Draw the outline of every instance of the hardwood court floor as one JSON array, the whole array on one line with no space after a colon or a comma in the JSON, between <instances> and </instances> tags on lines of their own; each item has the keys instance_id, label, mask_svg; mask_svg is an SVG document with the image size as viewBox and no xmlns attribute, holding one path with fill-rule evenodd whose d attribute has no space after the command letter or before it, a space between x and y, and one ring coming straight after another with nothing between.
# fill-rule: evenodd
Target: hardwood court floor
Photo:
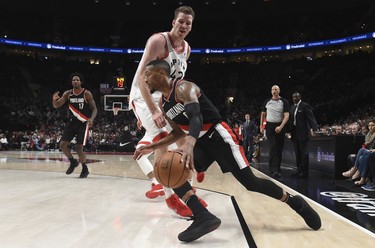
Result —
<instances>
[{"instance_id":1,"label":"hardwood court floor","mask_svg":"<svg viewBox=\"0 0 375 248\"><path fill-rule=\"evenodd\" d=\"M151 200L145 198L144 193L149 187L149 183L130 155L115 155L93 154L86 155L90 162L90 176L86 179L77 179L80 167L71 175L64 175L68 164L60 152L25 152L0 152L0 247L186 247L187 245L197 247L248 247L245 236L246 232L241 227L229 196L233 196L239 207L257 247L372 247L375 242L375 234L334 212L321 204L306 198L321 216L323 224L319 231L311 231L299 216L285 204L260 194L246 191L230 174L222 174L217 165L212 165L206 173L206 177L202 184L195 182L199 195L209 203L209 210L218 215L222 220L222 226L217 230L190 244L180 243L177 238L178 233L188 227L191 222L181 219L167 208L163 198ZM281 182L274 181L291 193L298 193ZM254 173L260 177L269 177L253 167Z\"/></svg>"}]
</instances>

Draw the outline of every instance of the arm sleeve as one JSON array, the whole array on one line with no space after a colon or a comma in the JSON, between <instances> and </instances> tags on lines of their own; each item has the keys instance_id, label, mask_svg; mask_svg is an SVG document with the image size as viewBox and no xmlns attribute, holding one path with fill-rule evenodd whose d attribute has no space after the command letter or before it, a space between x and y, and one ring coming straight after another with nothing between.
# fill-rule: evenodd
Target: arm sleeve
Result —
<instances>
[{"instance_id":1,"label":"arm sleeve","mask_svg":"<svg viewBox=\"0 0 375 248\"><path fill-rule=\"evenodd\" d=\"M193 102L193 103L189 103L184 106L185 107L185 111L188 117L189 121L189 135L197 139L199 138L199 136L203 123L203 118L201 114L199 102Z\"/></svg>"}]
</instances>

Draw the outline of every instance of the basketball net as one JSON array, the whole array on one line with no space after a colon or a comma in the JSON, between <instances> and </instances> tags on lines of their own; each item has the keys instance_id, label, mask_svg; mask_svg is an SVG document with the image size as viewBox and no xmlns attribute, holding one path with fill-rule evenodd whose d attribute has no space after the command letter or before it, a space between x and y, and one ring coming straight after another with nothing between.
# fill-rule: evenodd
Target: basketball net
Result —
<instances>
[{"instance_id":1,"label":"basketball net","mask_svg":"<svg viewBox=\"0 0 375 248\"><path fill-rule=\"evenodd\" d=\"M113 109L113 113L115 116L119 114L118 113L120 109L121 108L115 107Z\"/></svg>"}]
</instances>

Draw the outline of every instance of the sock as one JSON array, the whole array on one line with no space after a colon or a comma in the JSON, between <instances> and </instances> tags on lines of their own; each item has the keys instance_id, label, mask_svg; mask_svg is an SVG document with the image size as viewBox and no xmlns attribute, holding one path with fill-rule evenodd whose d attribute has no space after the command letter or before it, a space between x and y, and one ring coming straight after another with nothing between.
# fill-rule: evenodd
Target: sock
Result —
<instances>
[{"instance_id":1,"label":"sock","mask_svg":"<svg viewBox=\"0 0 375 248\"><path fill-rule=\"evenodd\" d=\"M287 193L287 199L286 197L285 203L289 205L293 210L297 210L301 208L302 206L302 204L300 200L301 199L295 198L287 192L286 195Z\"/></svg>"},{"instance_id":2,"label":"sock","mask_svg":"<svg viewBox=\"0 0 375 248\"><path fill-rule=\"evenodd\" d=\"M75 161L74 157L70 157L72 158L68 158L71 163L73 163Z\"/></svg>"},{"instance_id":3,"label":"sock","mask_svg":"<svg viewBox=\"0 0 375 248\"><path fill-rule=\"evenodd\" d=\"M187 179L187 180L192 187L193 185L193 179L191 178L189 179Z\"/></svg>"},{"instance_id":4,"label":"sock","mask_svg":"<svg viewBox=\"0 0 375 248\"><path fill-rule=\"evenodd\" d=\"M191 209L194 216L195 216L201 212L206 211L208 211L200 202L198 199L199 198L195 195L192 195L185 201L186 205Z\"/></svg>"},{"instance_id":5,"label":"sock","mask_svg":"<svg viewBox=\"0 0 375 248\"><path fill-rule=\"evenodd\" d=\"M82 163L82 171L88 171L88 167L87 167L86 163Z\"/></svg>"},{"instance_id":6,"label":"sock","mask_svg":"<svg viewBox=\"0 0 375 248\"><path fill-rule=\"evenodd\" d=\"M152 179L151 177L151 183L155 184L155 185L159 184L159 183L154 176Z\"/></svg>"},{"instance_id":7,"label":"sock","mask_svg":"<svg viewBox=\"0 0 375 248\"><path fill-rule=\"evenodd\" d=\"M171 197L174 193L174 192L171 188L163 187L165 194L166 198L167 198Z\"/></svg>"}]
</instances>

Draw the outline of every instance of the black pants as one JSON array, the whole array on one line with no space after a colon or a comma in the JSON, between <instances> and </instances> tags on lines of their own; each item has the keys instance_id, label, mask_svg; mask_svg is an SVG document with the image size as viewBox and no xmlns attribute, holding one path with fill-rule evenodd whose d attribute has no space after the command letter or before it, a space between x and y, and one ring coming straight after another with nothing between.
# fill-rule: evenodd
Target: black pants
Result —
<instances>
[{"instance_id":1,"label":"black pants","mask_svg":"<svg viewBox=\"0 0 375 248\"><path fill-rule=\"evenodd\" d=\"M273 123L267 122L266 127L266 136L269 143L269 169L271 173L277 172L281 172L281 168L282 154L283 148L285 141L285 128L283 128L281 132L277 134L274 129L282 123Z\"/></svg>"},{"instance_id":2,"label":"black pants","mask_svg":"<svg viewBox=\"0 0 375 248\"><path fill-rule=\"evenodd\" d=\"M215 125L203 136L198 139L194 148L194 159L195 169L199 172L207 170L216 160L217 163L223 172L231 172L233 175L247 190L262 193L280 201L283 195L283 189L271 181L266 179L259 178L254 175L251 169L243 151L239 145L236 137L227 123L222 122ZM177 194L183 196L186 192L182 191Z\"/></svg>"},{"instance_id":3,"label":"black pants","mask_svg":"<svg viewBox=\"0 0 375 248\"><path fill-rule=\"evenodd\" d=\"M244 138L243 145L246 157L250 160L252 157L252 155L254 151L254 138L253 136L249 136L249 137Z\"/></svg>"},{"instance_id":4,"label":"black pants","mask_svg":"<svg viewBox=\"0 0 375 248\"><path fill-rule=\"evenodd\" d=\"M295 152L296 161L297 169L297 173L300 173L304 175L308 175L309 169L309 154L308 143L308 139L302 139L304 140L297 139L293 139L293 143Z\"/></svg>"}]
</instances>

